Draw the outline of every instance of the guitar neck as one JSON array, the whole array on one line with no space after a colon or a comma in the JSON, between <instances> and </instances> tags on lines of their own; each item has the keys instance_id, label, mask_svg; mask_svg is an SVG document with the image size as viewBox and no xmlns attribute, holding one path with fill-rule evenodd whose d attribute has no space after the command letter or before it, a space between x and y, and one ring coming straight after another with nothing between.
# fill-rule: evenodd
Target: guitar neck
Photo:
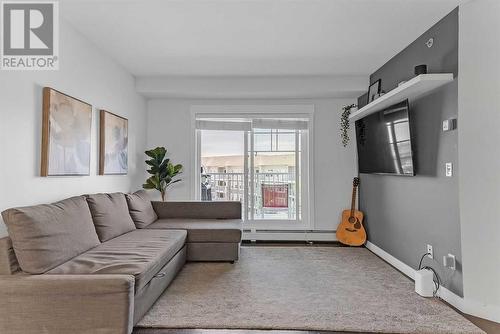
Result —
<instances>
[{"instance_id":1,"label":"guitar neck","mask_svg":"<svg viewBox=\"0 0 500 334\"><path fill-rule=\"evenodd\" d=\"M354 214L356 202L356 196L357 190L356 186L353 186L352 194L351 207L351 216L355 215Z\"/></svg>"}]
</instances>

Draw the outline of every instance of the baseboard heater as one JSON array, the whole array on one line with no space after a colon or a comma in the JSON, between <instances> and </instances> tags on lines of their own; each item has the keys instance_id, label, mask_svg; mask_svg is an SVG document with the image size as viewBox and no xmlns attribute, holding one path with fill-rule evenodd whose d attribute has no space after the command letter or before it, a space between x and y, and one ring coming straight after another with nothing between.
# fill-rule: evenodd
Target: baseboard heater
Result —
<instances>
[{"instance_id":1,"label":"baseboard heater","mask_svg":"<svg viewBox=\"0 0 500 334\"><path fill-rule=\"evenodd\" d=\"M335 233L337 231L327 230L277 230L255 229L244 229L242 239L246 241L337 241Z\"/></svg>"}]
</instances>

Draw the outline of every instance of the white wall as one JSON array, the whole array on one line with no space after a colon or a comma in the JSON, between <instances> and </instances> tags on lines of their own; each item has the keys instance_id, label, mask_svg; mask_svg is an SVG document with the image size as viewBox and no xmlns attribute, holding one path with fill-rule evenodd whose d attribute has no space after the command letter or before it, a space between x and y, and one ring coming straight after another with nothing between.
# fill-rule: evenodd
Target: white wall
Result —
<instances>
[{"instance_id":1,"label":"white wall","mask_svg":"<svg viewBox=\"0 0 500 334\"><path fill-rule=\"evenodd\" d=\"M471 307L471 313L500 322L500 155L499 151L500 135L500 4L499 0L476 0L459 6L459 69L460 77L458 90L459 140L459 163L460 167L459 192L462 245L464 298Z\"/></svg>"},{"instance_id":2,"label":"white wall","mask_svg":"<svg viewBox=\"0 0 500 334\"><path fill-rule=\"evenodd\" d=\"M165 146L170 153L170 157L174 162L183 164L185 168L182 182L173 185L168 192L168 198L176 200L190 199L193 182L190 178L193 173L191 161L193 138L191 127L191 114L190 110L192 105L258 105L262 104L281 105L314 104L314 160L310 165L314 170L315 206L314 210L315 222L315 230L335 230L338 223L341 210L350 206L350 198L352 183L352 179L356 174L355 142L351 142L347 149L342 146L339 133L339 124L342 105L353 103L353 99L313 99L259 100L219 100L153 99L148 102L148 134L147 139L148 147Z\"/></svg>"},{"instance_id":3,"label":"white wall","mask_svg":"<svg viewBox=\"0 0 500 334\"><path fill-rule=\"evenodd\" d=\"M65 22L60 23L60 71L0 71L0 211L10 207L36 204L59 200L69 196L86 193L118 191L127 191L138 188L143 177L143 152L145 147L146 105L145 100L135 92L134 78ZM42 90L43 86L49 86L90 103L94 106L93 118L91 164L91 176L81 177L57 177L43 178L39 176L42 106ZM101 107L129 119L129 174L125 176L97 176L98 156L98 111ZM6 234L5 225L0 220L0 237Z\"/></svg>"}]
</instances>

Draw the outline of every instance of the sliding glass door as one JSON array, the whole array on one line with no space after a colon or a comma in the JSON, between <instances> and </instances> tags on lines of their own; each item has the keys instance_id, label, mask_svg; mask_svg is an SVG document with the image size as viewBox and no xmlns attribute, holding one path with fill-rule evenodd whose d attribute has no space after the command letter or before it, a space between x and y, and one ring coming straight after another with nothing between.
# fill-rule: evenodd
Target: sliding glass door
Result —
<instances>
[{"instance_id":1,"label":"sliding glass door","mask_svg":"<svg viewBox=\"0 0 500 334\"><path fill-rule=\"evenodd\" d=\"M298 150L300 139L299 130L264 129L256 128L252 130L251 139L253 146L250 151L250 178L252 206L252 215L249 219L258 220L296 220L299 216L300 200L298 188L300 177L298 165L300 154Z\"/></svg>"},{"instance_id":2,"label":"sliding glass door","mask_svg":"<svg viewBox=\"0 0 500 334\"><path fill-rule=\"evenodd\" d=\"M212 130L200 130L200 153L201 171L200 196L201 200L206 201L245 201L245 180L246 162L247 158L245 153L246 149L245 139L246 133L242 131Z\"/></svg>"},{"instance_id":3,"label":"sliding glass door","mask_svg":"<svg viewBox=\"0 0 500 334\"><path fill-rule=\"evenodd\" d=\"M308 204L307 192L308 188L307 180L308 156L304 150L307 146L308 124L307 120L287 119L233 118L217 119L205 119L201 118L196 121L197 158L200 172L196 192L199 199L206 201L242 201L243 215L248 227L257 226L265 228L296 228L305 222L303 215Z\"/></svg>"}]
</instances>

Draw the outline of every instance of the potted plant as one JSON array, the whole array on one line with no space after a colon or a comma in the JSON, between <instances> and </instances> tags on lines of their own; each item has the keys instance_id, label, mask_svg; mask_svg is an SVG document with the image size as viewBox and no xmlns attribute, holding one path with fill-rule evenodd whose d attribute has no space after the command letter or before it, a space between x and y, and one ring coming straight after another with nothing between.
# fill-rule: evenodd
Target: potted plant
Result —
<instances>
[{"instance_id":1,"label":"potted plant","mask_svg":"<svg viewBox=\"0 0 500 334\"><path fill-rule=\"evenodd\" d=\"M342 111L340 124L341 132L341 137L343 146L346 147L350 139L349 136L348 131L350 127L350 123L349 118L352 109L357 109L357 105L355 104L350 104L352 105L347 105L343 107L342 106Z\"/></svg>"},{"instance_id":2,"label":"potted plant","mask_svg":"<svg viewBox=\"0 0 500 334\"><path fill-rule=\"evenodd\" d=\"M143 189L155 189L159 191L161 195L162 201L165 201L166 188L172 184L179 182L181 179L174 179L178 174L182 173L183 166L180 164L175 165L170 162L170 159L166 158L167 150L163 147L158 147L144 152L151 159L144 161L151 167L146 171L151 175L143 185Z\"/></svg>"}]
</instances>

